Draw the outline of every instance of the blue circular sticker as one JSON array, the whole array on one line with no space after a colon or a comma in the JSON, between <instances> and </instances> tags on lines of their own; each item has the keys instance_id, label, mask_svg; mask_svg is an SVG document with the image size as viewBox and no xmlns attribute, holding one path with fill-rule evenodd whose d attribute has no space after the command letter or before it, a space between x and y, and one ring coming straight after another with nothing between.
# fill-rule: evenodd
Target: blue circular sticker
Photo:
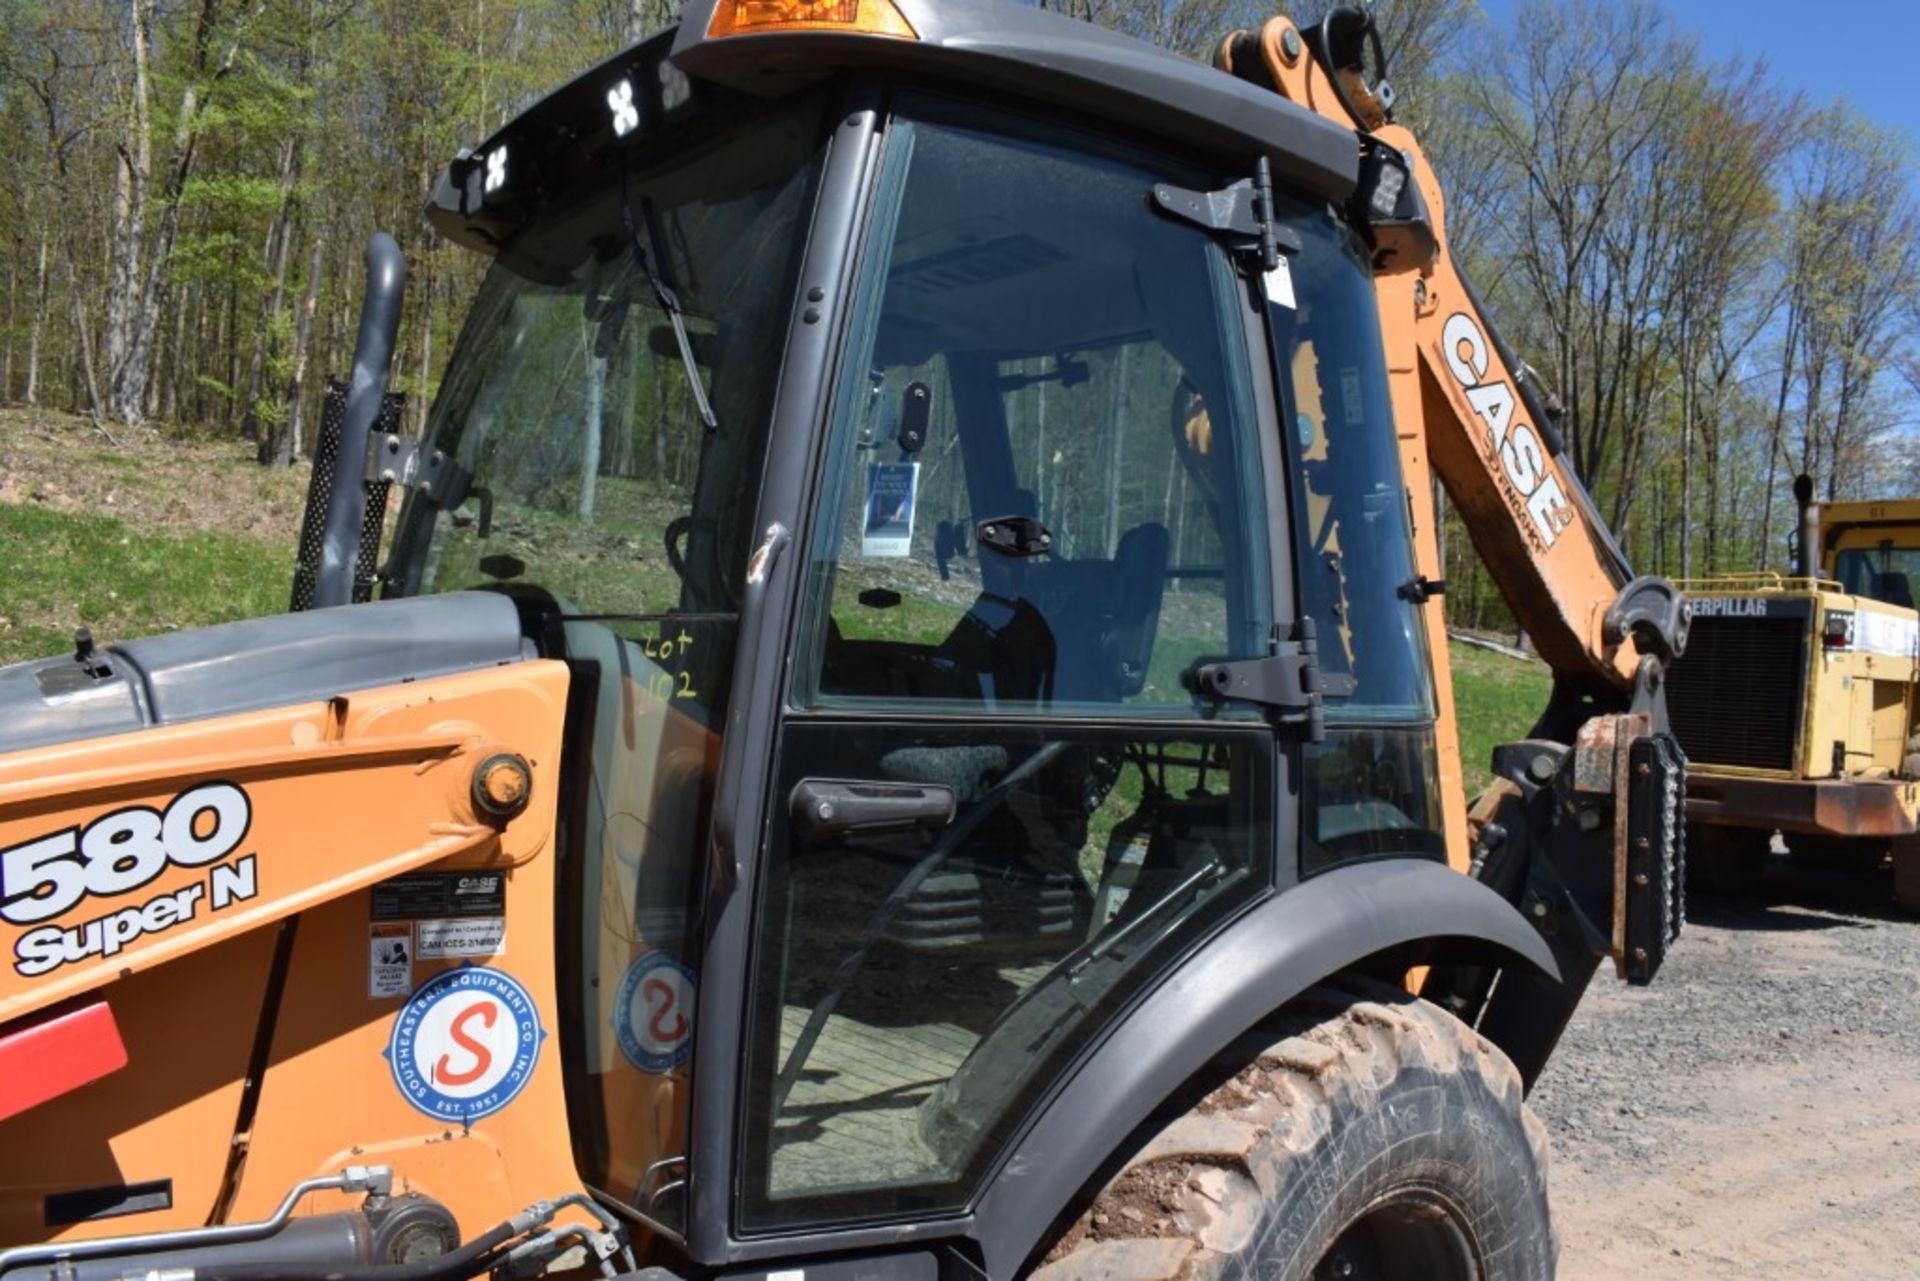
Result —
<instances>
[{"instance_id":1,"label":"blue circular sticker","mask_svg":"<svg viewBox=\"0 0 1920 1281\"><path fill-rule=\"evenodd\" d=\"M502 970L471 964L437 974L416 989L395 1017L385 1055L397 1087L412 1106L431 1117L464 1124L499 1111L516 1098L530 1080L545 1036L532 997L519 982Z\"/></svg>"},{"instance_id":2,"label":"blue circular sticker","mask_svg":"<svg viewBox=\"0 0 1920 1281\"><path fill-rule=\"evenodd\" d=\"M622 1053L638 1069L653 1073L665 1073L685 1063L691 1052L696 980L691 970L665 951L652 951L638 958L629 968L622 981L615 1006L616 1033Z\"/></svg>"}]
</instances>

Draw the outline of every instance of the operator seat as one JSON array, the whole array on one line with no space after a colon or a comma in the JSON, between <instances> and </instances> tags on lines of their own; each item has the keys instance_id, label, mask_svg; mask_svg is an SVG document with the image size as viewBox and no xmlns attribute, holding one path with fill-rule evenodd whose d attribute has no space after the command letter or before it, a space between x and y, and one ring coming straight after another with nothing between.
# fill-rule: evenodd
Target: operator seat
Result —
<instances>
[{"instance_id":1,"label":"operator seat","mask_svg":"<svg viewBox=\"0 0 1920 1281\"><path fill-rule=\"evenodd\" d=\"M1165 527L1154 521L1130 528L1119 540L1112 560L1074 562L1057 567L1065 576L1065 589L1041 605L1057 637L1064 662L1056 678L1056 698L1069 702L1119 702L1140 692L1144 685L1156 636L1170 559L1171 539Z\"/></svg>"},{"instance_id":2,"label":"operator seat","mask_svg":"<svg viewBox=\"0 0 1920 1281\"><path fill-rule=\"evenodd\" d=\"M1875 574L1871 596L1886 603L1910 609L1915 608L1908 575L1902 572L1888 572Z\"/></svg>"}]
</instances>

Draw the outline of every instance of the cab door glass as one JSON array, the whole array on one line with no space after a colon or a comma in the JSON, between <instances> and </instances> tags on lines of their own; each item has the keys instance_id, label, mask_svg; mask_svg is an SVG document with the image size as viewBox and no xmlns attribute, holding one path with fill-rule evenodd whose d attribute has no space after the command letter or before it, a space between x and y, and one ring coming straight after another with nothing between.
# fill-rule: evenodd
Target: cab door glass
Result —
<instances>
[{"instance_id":1,"label":"cab door glass","mask_svg":"<svg viewBox=\"0 0 1920 1281\"><path fill-rule=\"evenodd\" d=\"M1231 303L1242 288L1219 248L1189 228L1139 209L1154 175L1131 166L928 126L907 145L933 153L916 164L889 246L890 271L866 284L860 340L841 403L810 568L814 586L799 701L817 707L915 704L1031 713L1069 708L1190 716L1194 705L1180 678L1196 658L1262 654L1272 619L1262 476L1239 319Z\"/></svg>"},{"instance_id":2,"label":"cab door glass","mask_svg":"<svg viewBox=\"0 0 1920 1281\"><path fill-rule=\"evenodd\" d=\"M762 869L741 1153L743 1232L959 1210L973 1198L1048 1094L1139 993L1273 885L1278 768L1274 734L1256 709L1197 703L1179 679L1196 658L1263 654L1273 626L1266 467L1253 406L1249 292L1216 242L1149 207L1156 181L1199 185L1211 178L1010 118L999 128L944 123L933 103L892 124L811 531L801 631Z\"/></svg>"},{"instance_id":3,"label":"cab door glass","mask_svg":"<svg viewBox=\"0 0 1920 1281\"><path fill-rule=\"evenodd\" d=\"M1270 295L1268 310L1283 397L1301 614L1314 620L1326 691L1327 740L1304 746L1302 872L1310 873L1364 858L1411 855L1444 858L1443 819L1438 795L1432 681L1424 614L1418 604L1409 502L1400 463L1376 299L1366 255L1350 229L1323 211L1296 204L1288 221L1301 240L1286 266L1292 297Z\"/></svg>"}]
</instances>

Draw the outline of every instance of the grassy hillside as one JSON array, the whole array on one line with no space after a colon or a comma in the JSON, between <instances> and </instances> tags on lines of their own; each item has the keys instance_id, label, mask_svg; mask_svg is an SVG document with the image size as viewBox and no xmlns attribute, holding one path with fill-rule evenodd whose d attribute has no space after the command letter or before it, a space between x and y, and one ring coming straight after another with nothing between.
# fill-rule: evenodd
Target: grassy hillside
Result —
<instances>
[{"instance_id":1,"label":"grassy hillside","mask_svg":"<svg viewBox=\"0 0 1920 1281\"><path fill-rule=\"evenodd\" d=\"M1476 793L1492 782L1488 765L1493 745L1525 736L1547 701L1551 678L1544 664L1531 660L1518 660L1472 646L1449 644L1463 768L1469 794Z\"/></svg>"},{"instance_id":2,"label":"grassy hillside","mask_svg":"<svg viewBox=\"0 0 1920 1281\"><path fill-rule=\"evenodd\" d=\"M0 410L0 664L57 653L70 647L73 628L85 624L103 641L200 626L285 609L288 599L293 551L308 475L306 467L273 471L256 466L247 442L212 442L156 436L110 437L80 418L21 410Z\"/></svg>"},{"instance_id":3,"label":"grassy hillside","mask_svg":"<svg viewBox=\"0 0 1920 1281\"><path fill-rule=\"evenodd\" d=\"M82 419L0 409L0 664L58 653L69 647L74 627L85 624L103 641L200 626L285 609L290 585L293 549L308 479L307 469L267 470L255 465L246 442L211 442L143 435L135 439L109 439ZM1493 743L1524 735L1547 698L1548 677L1545 666L1466 646L1451 645L1464 767L1470 791L1489 782L1486 766Z\"/></svg>"}]
</instances>

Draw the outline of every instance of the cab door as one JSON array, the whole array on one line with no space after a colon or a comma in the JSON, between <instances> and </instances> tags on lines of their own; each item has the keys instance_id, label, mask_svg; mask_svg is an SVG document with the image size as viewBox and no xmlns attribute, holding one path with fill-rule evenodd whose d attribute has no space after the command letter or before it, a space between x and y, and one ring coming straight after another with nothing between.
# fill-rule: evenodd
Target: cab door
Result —
<instances>
[{"instance_id":1,"label":"cab door","mask_svg":"<svg viewBox=\"0 0 1920 1281\"><path fill-rule=\"evenodd\" d=\"M964 1211L1038 1105L1134 999L1222 923L1274 889L1277 798L1285 789L1274 730L1257 709L1196 699L1184 678L1200 660L1266 655L1274 632L1280 476L1261 433L1256 358L1266 350L1247 283L1204 231L1153 212L1153 184L1219 185L1216 176L1026 119L957 115L932 98L907 103L892 122L818 484L760 866L734 1228L743 1235Z\"/></svg>"}]
</instances>

